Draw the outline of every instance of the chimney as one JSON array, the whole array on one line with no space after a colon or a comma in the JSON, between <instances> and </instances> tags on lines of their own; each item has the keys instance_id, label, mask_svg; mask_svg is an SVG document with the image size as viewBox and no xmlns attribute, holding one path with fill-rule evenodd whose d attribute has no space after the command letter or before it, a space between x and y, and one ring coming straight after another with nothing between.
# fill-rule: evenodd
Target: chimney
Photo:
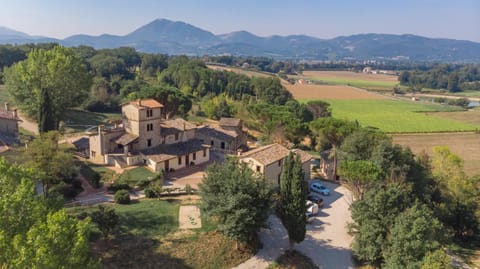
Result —
<instances>
[{"instance_id":1,"label":"chimney","mask_svg":"<svg viewBox=\"0 0 480 269\"><path fill-rule=\"evenodd\" d=\"M13 111L13 115L16 119L18 116L17 109L14 109Z\"/></svg>"},{"instance_id":2,"label":"chimney","mask_svg":"<svg viewBox=\"0 0 480 269\"><path fill-rule=\"evenodd\" d=\"M10 107L8 102L6 102L5 105L5 110L8 111L9 111L9 109Z\"/></svg>"},{"instance_id":3,"label":"chimney","mask_svg":"<svg viewBox=\"0 0 480 269\"><path fill-rule=\"evenodd\" d=\"M103 127L103 125L98 125L98 134L100 135L102 131Z\"/></svg>"},{"instance_id":4,"label":"chimney","mask_svg":"<svg viewBox=\"0 0 480 269\"><path fill-rule=\"evenodd\" d=\"M139 99L138 102L139 108L141 105L141 99Z\"/></svg>"}]
</instances>

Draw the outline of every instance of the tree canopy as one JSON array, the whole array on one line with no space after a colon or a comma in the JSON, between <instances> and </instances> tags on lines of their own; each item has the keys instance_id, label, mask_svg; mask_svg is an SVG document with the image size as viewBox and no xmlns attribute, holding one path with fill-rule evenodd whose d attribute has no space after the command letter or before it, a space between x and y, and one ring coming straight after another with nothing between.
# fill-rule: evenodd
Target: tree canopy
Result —
<instances>
[{"instance_id":1,"label":"tree canopy","mask_svg":"<svg viewBox=\"0 0 480 269\"><path fill-rule=\"evenodd\" d=\"M67 215L65 211L56 207L52 207L53 203L35 193L34 172L16 165L8 164L4 159L0 159L0 250L0 267L13 268L99 268L98 264L89 257L88 245L89 231L89 219L79 221Z\"/></svg>"},{"instance_id":2,"label":"tree canopy","mask_svg":"<svg viewBox=\"0 0 480 269\"><path fill-rule=\"evenodd\" d=\"M236 158L229 158L222 164L215 163L206 168L206 175L199 187L202 200L201 208L208 216L212 216L217 218L219 222L219 229L229 237L238 241L247 242L252 239L259 228L264 226L267 219L271 203L271 189L264 178L256 174L248 167L244 163L240 163Z\"/></svg>"},{"instance_id":3,"label":"tree canopy","mask_svg":"<svg viewBox=\"0 0 480 269\"><path fill-rule=\"evenodd\" d=\"M56 128L58 128L60 122L64 117L66 109L81 104L88 94L88 90L91 85L91 77L88 73L85 65L72 49L59 46L55 46L52 50L39 49L35 49L28 53L26 60L16 63L5 71L5 81L9 93L22 110L24 112L31 117L35 117L41 108L42 101L42 91L47 90L49 95L52 113Z\"/></svg>"}]
</instances>

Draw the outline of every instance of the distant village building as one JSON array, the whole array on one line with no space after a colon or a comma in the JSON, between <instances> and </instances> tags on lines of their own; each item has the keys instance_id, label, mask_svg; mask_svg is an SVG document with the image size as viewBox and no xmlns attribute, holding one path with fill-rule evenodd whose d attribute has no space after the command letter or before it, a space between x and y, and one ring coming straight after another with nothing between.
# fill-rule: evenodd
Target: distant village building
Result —
<instances>
[{"instance_id":1,"label":"distant village building","mask_svg":"<svg viewBox=\"0 0 480 269\"><path fill-rule=\"evenodd\" d=\"M372 72L372 68L370 67L367 67L363 68L362 72L365 73L370 74Z\"/></svg>"},{"instance_id":2,"label":"distant village building","mask_svg":"<svg viewBox=\"0 0 480 269\"><path fill-rule=\"evenodd\" d=\"M312 156L301 150L296 149L291 151L280 144L271 144L239 154L240 160L248 165L253 171L261 174L273 184L279 186L284 159L292 152L297 155L299 155L302 163L302 168L305 175L305 181L311 178L310 169L310 163Z\"/></svg>"},{"instance_id":3,"label":"distant village building","mask_svg":"<svg viewBox=\"0 0 480 269\"><path fill-rule=\"evenodd\" d=\"M330 157L331 152L330 150L327 150L320 152L320 160L319 171L320 173L325 179L334 180L333 175L334 177L334 163L333 158ZM338 163L338 158L337 160L337 165Z\"/></svg>"},{"instance_id":4,"label":"distant village building","mask_svg":"<svg viewBox=\"0 0 480 269\"><path fill-rule=\"evenodd\" d=\"M19 130L18 123L22 121L21 120L18 116L17 111L16 109L11 109L8 103L5 103L4 109L0 108L0 134L4 135L5 136L14 137L18 136Z\"/></svg>"},{"instance_id":5,"label":"distant village building","mask_svg":"<svg viewBox=\"0 0 480 269\"><path fill-rule=\"evenodd\" d=\"M197 127L182 119L173 119L167 120L162 117L163 105L153 99L145 99L122 104L122 125L108 128L99 125L97 133L89 136L90 159L94 161L123 168L132 165L144 164L154 171L172 171L192 165L200 164L208 161L210 157L209 146L204 144L196 135Z\"/></svg>"}]
</instances>

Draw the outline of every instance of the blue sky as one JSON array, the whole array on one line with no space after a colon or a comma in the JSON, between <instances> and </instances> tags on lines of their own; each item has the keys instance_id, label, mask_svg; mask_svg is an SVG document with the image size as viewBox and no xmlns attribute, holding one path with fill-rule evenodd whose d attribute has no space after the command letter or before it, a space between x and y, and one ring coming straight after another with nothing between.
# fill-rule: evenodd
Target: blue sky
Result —
<instances>
[{"instance_id":1,"label":"blue sky","mask_svg":"<svg viewBox=\"0 0 480 269\"><path fill-rule=\"evenodd\" d=\"M155 19L160 18L186 22L217 34L241 30L245 30L261 36L296 34L305 34L322 38L329 38L360 33L383 33L400 34L407 33L433 37L455 38L480 42L480 0L400 0L394 1L376 0L241 0L83 0L0 0L0 25L31 34L62 38L75 34L85 34L98 35L104 33L123 35Z\"/></svg>"}]
</instances>

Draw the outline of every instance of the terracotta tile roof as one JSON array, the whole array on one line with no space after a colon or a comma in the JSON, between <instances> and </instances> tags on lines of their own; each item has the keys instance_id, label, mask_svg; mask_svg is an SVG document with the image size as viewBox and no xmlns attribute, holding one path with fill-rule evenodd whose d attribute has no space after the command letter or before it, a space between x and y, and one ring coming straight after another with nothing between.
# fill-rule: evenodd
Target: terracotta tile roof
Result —
<instances>
[{"instance_id":1,"label":"terracotta tile roof","mask_svg":"<svg viewBox=\"0 0 480 269\"><path fill-rule=\"evenodd\" d=\"M256 160L264 165L268 165L275 162L280 160L286 157L290 152L288 149L279 144L273 144L265 146L243 153L240 158L251 158Z\"/></svg>"},{"instance_id":2,"label":"terracotta tile roof","mask_svg":"<svg viewBox=\"0 0 480 269\"><path fill-rule=\"evenodd\" d=\"M160 162L171 159L188 154L196 152L209 147L205 145L204 146L202 141L197 139L193 139L186 142L167 145L163 145L153 148L143 150L140 152L150 159L155 162Z\"/></svg>"},{"instance_id":3,"label":"terracotta tile roof","mask_svg":"<svg viewBox=\"0 0 480 269\"><path fill-rule=\"evenodd\" d=\"M181 118L177 118L179 119L166 120L161 123L161 135L169 135L181 132L185 130L189 130L197 128L197 126Z\"/></svg>"},{"instance_id":4,"label":"terracotta tile roof","mask_svg":"<svg viewBox=\"0 0 480 269\"><path fill-rule=\"evenodd\" d=\"M300 156L300 159L302 164L306 162L309 162L312 158L313 160L313 156L306 152L302 150L298 149L294 149L291 151L295 154Z\"/></svg>"},{"instance_id":5,"label":"terracotta tile roof","mask_svg":"<svg viewBox=\"0 0 480 269\"><path fill-rule=\"evenodd\" d=\"M115 143L119 144L124 145L124 146L129 144L133 142L139 138L139 136L129 133L125 133L116 140Z\"/></svg>"},{"instance_id":6,"label":"terracotta tile roof","mask_svg":"<svg viewBox=\"0 0 480 269\"><path fill-rule=\"evenodd\" d=\"M0 109L0 118L4 119L20 121L22 120L17 116L16 117L14 111L8 111L4 109Z\"/></svg>"},{"instance_id":7,"label":"terracotta tile roof","mask_svg":"<svg viewBox=\"0 0 480 269\"><path fill-rule=\"evenodd\" d=\"M197 132L206 136L212 137L223 141L229 142L235 139L238 135L236 132L225 130L220 128L216 128L208 126L205 126L198 129Z\"/></svg>"},{"instance_id":8,"label":"terracotta tile roof","mask_svg":"<svg viewBox=\"0 0 480 269\"><path fill-rule=\"evenodd\" d=\"M219 122L219 126L237 127L241 126L241 120L237 118L228 118L222 117Z\"/></svg>"},{"instance_id":9,"label":"terracotta tile roof","mask_svg":"<svg viewBox=\"0 0 480 269\"><path fill-rule=\"evenodd\" d=\"M164 107L162 104L157 101L153 99L144 99L140 100L130 101L131 102L127 103L123 105L129 104L133 105L138 108L142 109L143 108L160 108Z\"/></svg>"}]
</instances>

